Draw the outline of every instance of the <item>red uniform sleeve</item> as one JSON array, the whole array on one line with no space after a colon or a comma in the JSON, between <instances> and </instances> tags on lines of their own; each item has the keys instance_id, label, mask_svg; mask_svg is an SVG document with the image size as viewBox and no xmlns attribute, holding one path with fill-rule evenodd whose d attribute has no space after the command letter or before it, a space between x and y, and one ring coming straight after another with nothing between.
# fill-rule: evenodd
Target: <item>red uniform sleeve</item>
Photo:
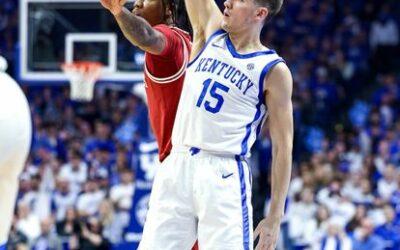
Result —
<instances>
[{"instance_id":1,"label":"red uniform sleeve","mask_svg":"<svg viewBox=\"0 0 400 250\"><path fill-rule=\"evenodd\" d=\"M168 26L164 24L154 26L154 29L164 34L166 43L165 46L164 50L157 56L168 58L175 55L177 50L181 50L182 48L182 42L180 37Z\"/></svg>"},{"instance_id":2,"label":"red uniform sleeve","mask_svg":"<svg viewBox=\"0 0 400 250\"><path fill-rule=\"evenodd\" d=\"M183 50L184 48L181 37L177 34L168 26L164 24L154 26L155 29L164 34L166 43L164 49L160 55L156 55L148 53L146 53L146 58L145 62L148 69L151 74L157 77L168 77L176 73L181 67L183 63L184 59L184 54ZM191 40L188 38L189 42Z\"/></svg>"}]
</instances>

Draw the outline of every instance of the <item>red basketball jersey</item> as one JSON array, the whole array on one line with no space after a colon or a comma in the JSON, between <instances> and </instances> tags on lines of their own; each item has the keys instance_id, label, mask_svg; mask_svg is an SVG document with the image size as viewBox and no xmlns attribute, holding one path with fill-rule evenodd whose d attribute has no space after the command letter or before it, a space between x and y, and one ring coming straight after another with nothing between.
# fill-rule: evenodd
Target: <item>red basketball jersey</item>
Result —
<instances>
[{"instance_id":1,"label":"red basketball jersey","mask_svg":"<svg viewBox=\"0 0 400 250\"><path fill-rule=\"evenodd\" d=\"M159 158L161 162L167 157L170 152L172 147L171 138L174 121L184 81L184 76L189 57L191 47L190 36L188 33L178 28L168 26L163 24L153 27L165 35L166 40L166 44L165 48L160 55L155 55L148 53L145 54L145 65L144 69L145 85L149 110L150 122L159 147Z\"/></svg>"}]
</instances>

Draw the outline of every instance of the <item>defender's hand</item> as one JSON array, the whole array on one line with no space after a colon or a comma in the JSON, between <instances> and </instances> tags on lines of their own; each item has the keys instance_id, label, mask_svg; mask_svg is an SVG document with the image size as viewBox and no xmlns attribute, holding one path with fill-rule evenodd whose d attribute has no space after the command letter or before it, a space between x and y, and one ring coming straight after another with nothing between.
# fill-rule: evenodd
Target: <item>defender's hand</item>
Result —
<instances>
[{"instance_id":1,"label":"defender's hand","mask_svg":"<svg viewBox=\"0 0 400 250\"><path fill-rule=\"evenodd\" d=\"M127 0L100 0L101 3L103 7L109 10L114 16L119 14L120 13L121 13L123 7Z\"/></svg>"},{"instance_id":2,"label":"defender's hand","mask_svg":"<svg viewBox=\"0 0 400 250\"><path fill-rule=\"evenodd\" d=\"M259 240L257 245L256 250L274 250L276 247L277 241L279 236L280 228L280 224L281 220L279 219L275 219L268 217L262 220L257 227L254 232L254 241L259 235Z\"/></svg>"}]
</instances>

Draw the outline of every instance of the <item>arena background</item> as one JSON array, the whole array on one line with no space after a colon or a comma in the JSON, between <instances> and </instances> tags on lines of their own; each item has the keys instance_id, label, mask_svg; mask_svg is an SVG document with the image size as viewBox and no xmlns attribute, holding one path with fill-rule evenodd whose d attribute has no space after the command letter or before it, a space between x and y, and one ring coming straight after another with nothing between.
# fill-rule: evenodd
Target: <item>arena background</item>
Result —
<instances>
[{"instance_id":1,"label":"arena background","mask_svg":"<svg viewBox=\"0 0 400 250\"><path fill-rule=\"evenodd\" d=\"M6 57L10 66L7 72L19 81L29 100L33 118L34 135L31 153L25 169L20 178L20 189L8 249L128 249L135 249L140 238L157 157L157 149L148 124L147 109L141 95L132 93L133 85L141 82L143 53L124 40L111 15L96 1L0 0L0 54ZM293 175L278 249L400 249L400 121L399 117L400 85L400 58L399 35L400 1L347 0L286 0L282 11L263 31L262 40L284 57L294 76L294 95L295 140ZM59 66L67 57L71 60L97 60L109 66L115 72L101 79L96 88L94 101L87 103L70 101L68 83ZM264 216L270 195L269 178L271 145L268 130L263 130L255 146L251 160L253 176L253 200L255 224ZM86 229L102 238L101 246L94 247L86 235ZM107 34L94 41L84 39L86 33ZM77 38L69 40L73 50L66 51L68 33L78 34ZM329 237L336 239L334 247L326 245Z\"/></svg>"}]
</instances>

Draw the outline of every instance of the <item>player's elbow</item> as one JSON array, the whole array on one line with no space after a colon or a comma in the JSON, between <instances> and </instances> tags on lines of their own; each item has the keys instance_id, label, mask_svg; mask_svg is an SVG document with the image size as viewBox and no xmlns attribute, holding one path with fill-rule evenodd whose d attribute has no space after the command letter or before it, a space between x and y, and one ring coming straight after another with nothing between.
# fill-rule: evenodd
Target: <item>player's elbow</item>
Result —
<instances>
[{"instance_id":1,"label":"player's elbow","mask_svg":"<svg viewBox=\"0 0 400 250\"><path fill-rule=\"evenodd\" d=\"M273 137L272 136L273 140L272 142L273 144L273 151L272 153L276 156L280 155L286 157L284 158L291 156L293 149L293 137L290 131L287 131L284 136L282 136L279 138L275 138L275 141Z\"/></svg>"},{"instance_id":2,"label":"player's elbow","mask_svg":"<svg viewBox=\"0 0 400 250\"><path fill-rule=\"evenodd\" d=\"M157 54L161 54L164 49L165 45L164 39L155 33L150 33L152 34L147 34L142 37L138 43L137 46L141 49L152 54L159 55Z\"/></svg>"}]
</instances>

